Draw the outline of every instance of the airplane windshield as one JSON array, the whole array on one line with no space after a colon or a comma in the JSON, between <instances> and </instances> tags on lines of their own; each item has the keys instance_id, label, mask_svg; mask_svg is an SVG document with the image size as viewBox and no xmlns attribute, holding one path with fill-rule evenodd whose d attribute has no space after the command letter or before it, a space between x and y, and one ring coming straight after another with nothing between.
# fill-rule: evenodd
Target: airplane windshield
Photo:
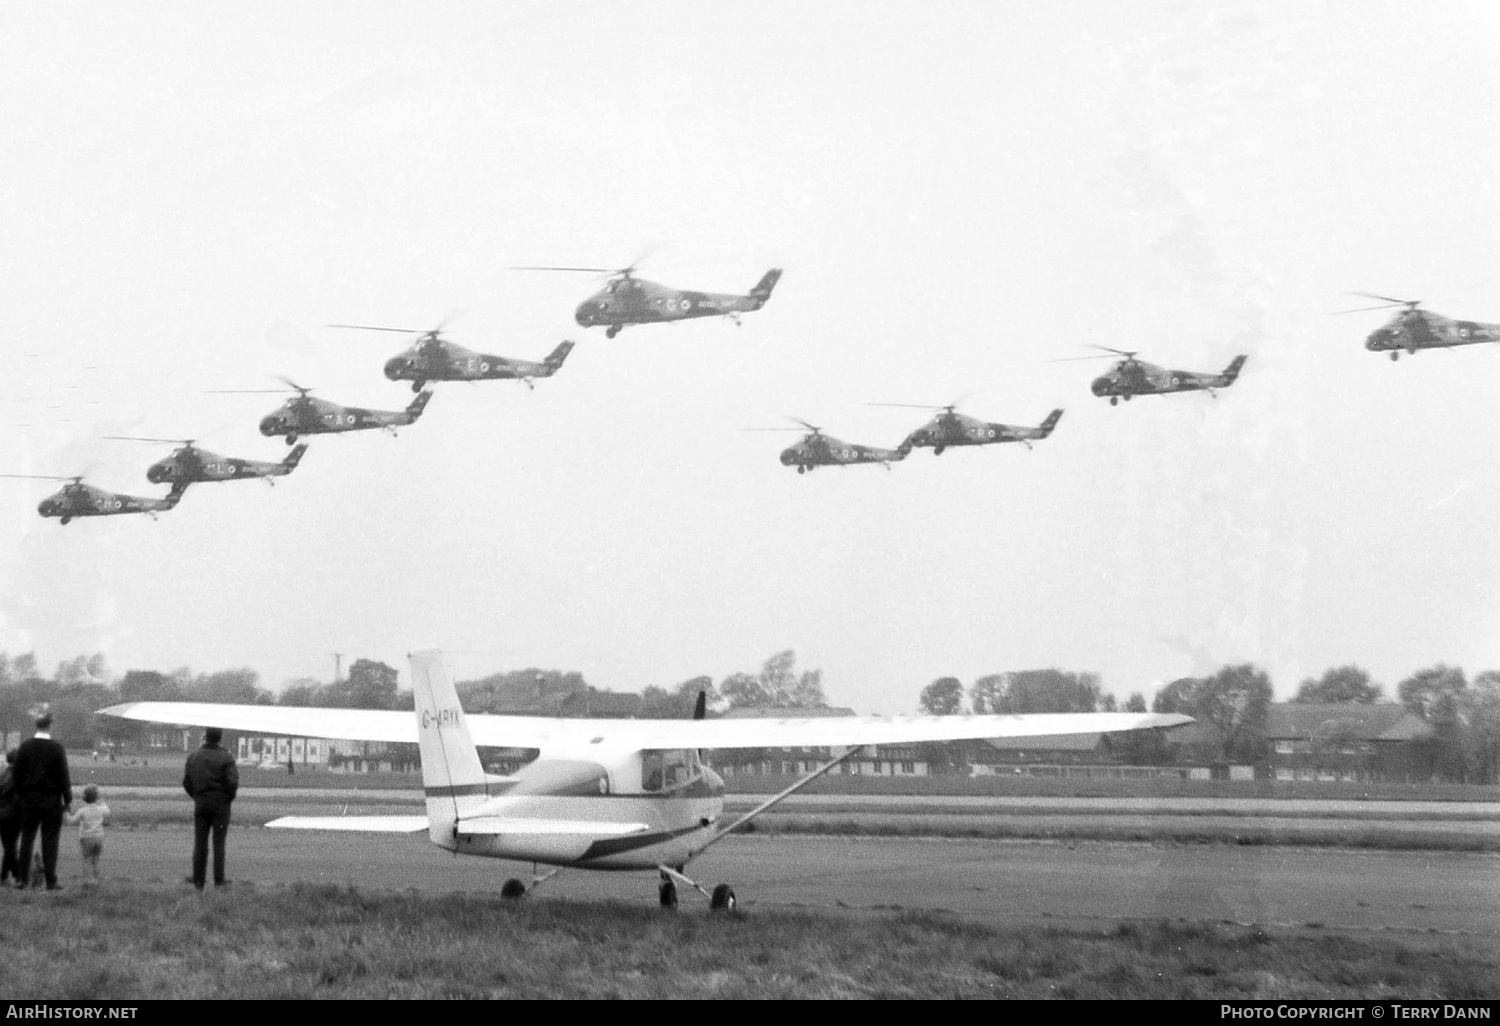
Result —
<instances>
[{"instance_id":1,"label":"airplane windshield","mask_svg":"<svg viewBox=\"0 0 1500 1026\"><path fill-rule=\"evenodd\" d=\"M642 752L642 789L649 792L674 789L687 783L701 774L701 766L696 749L679 750L661 750Z\"/></svg>"}]
</instances>

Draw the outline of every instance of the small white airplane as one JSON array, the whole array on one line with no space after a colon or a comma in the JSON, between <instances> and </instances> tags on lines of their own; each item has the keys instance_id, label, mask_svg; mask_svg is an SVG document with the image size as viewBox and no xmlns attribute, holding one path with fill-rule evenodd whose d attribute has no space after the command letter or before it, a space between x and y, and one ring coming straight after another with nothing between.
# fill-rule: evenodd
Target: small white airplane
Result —
<instances>
[{"instance_id":1,"label":"small white airplane","mask_svg":"<svg viewBox=\"0 0 1500 1026\"><path fill-rule=\"evenodd\" d=\"M687 865L732 832L871 745L1001 737L1110 732L1175 726L1192 720L1181 715L1119 713L755 719L704 719L701 699L694 720L608 720L465 714L439 651L421 651L409 656L416 712L169 702L123 703L100 711L105 715L157 723L223 727L238 731L340 739L419 742L427 816L282 817L267 826L323 830L414 833L426 829L432 842L447 851L533 863L531 883L506 879L500 894L518 898L564 868L658 871L660 905L675 909L679 884L701 892L715 909L734 910L737 897L726 883L710 892L685 875ZM845 748L785 790L729 822L723 822L723 781L702 758L705 748ZM538 748L540 756L511 777L485 773L475 745Z\"/></svg>"}]
</instances>

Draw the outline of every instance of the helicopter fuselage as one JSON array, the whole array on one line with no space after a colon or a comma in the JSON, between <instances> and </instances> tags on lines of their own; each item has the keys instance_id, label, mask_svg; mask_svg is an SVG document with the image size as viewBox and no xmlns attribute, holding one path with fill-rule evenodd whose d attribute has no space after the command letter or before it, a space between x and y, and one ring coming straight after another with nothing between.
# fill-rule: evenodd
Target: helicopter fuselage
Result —
<instances>
[{"instance_id":1,"label":"helicopter fuselage","mask_svg":"<svg viewBox=\"0 0 1500 1026\"><path fill-rule=\"evenodd\" d=\"M1120 361L1090 384L1093 395L1110 398L1112 404L1122 398L1128 401L1134 395L1165 394L1192 391L1209 391L1230 386L1236 379L1247 358L1240 354L1222 373L1206 373L1169 369L1132 358Z\"/></svg>"},{"instance_id":2,"label":"helicopter fuselage","mask_svg":"<svg viewBox=\"0 0 1500 1026\"><path fill-rule=\"evenodd\" d=\"M711 316L736 316L761 309L769 299L781 272L773 268L748 294L727 294L675 289L649 281L628 276L612 280L601 290L581 303L575 311L575 321L582 327L608 326L610 337L625 325L669 322Z\"/></svg>"},{"instance_id":3,"label":"helicopter fuselage","mask_svg":"<svg viewBox=\"0 0 1500 1026\"><path fill-rule=\"evenodd\" d=\"M289 442L301 435L336 433L403 426L415 423L431 396L430 392L423 391L403 411L388 411L349 407L308 396L300 396L288 400L276 411L261 420L259 430L266 436L286 435Z\"/></svg>"},{"instance_id":4,"label":"helicopter fuselage","mask_svg":"<svg viewBox=\"0 0 1500 1026\"><path fill-rule=\"evenodd\" d=\"M852 444L815 431L780 453L780 462L784 465L797 467L800 474L819 466L838 466L877 463L886 464L903 460L910 448L890 449Z\"/></svg>"},{"instance_id":5,"label":"helicopter fuselage","mask_svg":"<svg viewBox=\"0 0 1500 1026\"><path fill-rule=\"evenodd\" d=\"M203 483L254 478L266 478L282 476L292 473L307 447L302 445L290 452L284 460L275 462L226 457L190 446L180 449L149 467L146 476L153 483Z\"/></svg>"},{"instance_id":6,"label":"helicopter fuselage","mask_svg":"<svg viewBox=\"0 0 1500 1026\"><path fill-rule=\"evenodd\" d=\"M988 422L949 410L935 417L927 424L914 430L901 445L907 449L918 447L932 448L937 455L950 446L973 446L1039 440L1049 436L1062 414L1062 410L1054 410L1042 424L1034 427Z\"/></svg>"},{"instance_id":7,"label":"helicopter fuselage","mask_svg":"<svg viewBox=\"0 0 1500 1026\"><path fill-rule=\"evenodd\" d=\"M560 368L574 344L568 340L562 343L543 361L519 360L475 352L445 341L435 343L419 343L386 362L383 373L391 381L403 380L421 383L432 381L521 380L550 377Z\"/></svg>"},{"instance_id":8,"label":"helicopter fuselage","mask_svg":"<svg viewBox=\"0 0 1500 1026\"><path fill-rule=\"evenodd\" d=\"M1365 347L1372 352L1390 352L1394 360L1402 349L1412 354L1421 349L1447 348L1464 345L1500 341L1500 324L1455 319L1421 309L1408 309L1399 313L1367 337Z\"/></svg>"},{"instance_id":9,"label":"helicopter fuselage","mask_svg":"<svg viewBox=\"0 0 1500 1026\"><path fill-rule=\"evenodd\" d=\"M45 518L60 518L65 525L74 517L104 516L168 511L176 507L187 484L175 484L165 498L139 497L112 492L79 482L73 482L39 502L38 513Z\"/></svg>"}]
</instances>

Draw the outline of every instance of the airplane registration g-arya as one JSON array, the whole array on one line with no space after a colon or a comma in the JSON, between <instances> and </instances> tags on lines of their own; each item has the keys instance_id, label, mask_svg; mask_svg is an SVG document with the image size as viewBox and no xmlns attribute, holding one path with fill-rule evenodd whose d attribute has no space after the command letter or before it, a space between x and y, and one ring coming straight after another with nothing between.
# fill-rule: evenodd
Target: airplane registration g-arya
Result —
<instances>
[{"instance_id":1,"label":"airplane registration g-arya","mask_svg":"<svg viewBox=\"0 0 1500 1026\"><path fill-rule=\"evenodd\" d=\"M704 719L702 698L693 720L570 719L464 713L440 652L424 651L409 655L416 712L165 702L124 703L101 711L125 719L283 735L419 743L427 816L282 817L267 826L321 830L414 833L426 829L432 842L447 851L533 863L531 883L508 878L500 893L517 898L563 868L658 872L661 905L676 907L678 884L704 893L713 909L734 910L737 898L726 883L710 892L684 874L688 864L737 829L871 745L1004 737L1111 732L1168 727L1191 721L1182 715L1102 713L750 719ZM748 748L844 748L788 788L731 821L723 820L723 780L706 763L703 751ZM475 745L539 749L539 756L511 777L486 773Z\"/></svg>"}]
</instances>

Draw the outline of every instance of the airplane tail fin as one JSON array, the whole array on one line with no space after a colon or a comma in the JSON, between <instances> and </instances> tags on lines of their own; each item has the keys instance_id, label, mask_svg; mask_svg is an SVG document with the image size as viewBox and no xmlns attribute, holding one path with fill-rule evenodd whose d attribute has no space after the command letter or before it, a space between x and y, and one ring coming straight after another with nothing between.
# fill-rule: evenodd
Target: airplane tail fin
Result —
<instances>
[{"instance_id":1,"label":"airplane tail fin","mask_svg":"<svg viewBox=\"0 0 1500 1026\"><path fill-rule=\"evenodd\" d=\"M456 826L461 815L483 804L488 798L488 779L479 758L453 683L439 651L429 650L410 654L409 658L419 738L421 766L431 841L452 851L457 845Z\"/></svg>"},{"instance_id":2,"label":"airplane tail fin","mask_svg":"<svg viewBox=\"0 0 1500 1026\"><path fill-rule=\"evenodd\" d=\"M1247 358L1244 354L1236 356L1220 376L1220 387L1226 387L1234 382L1239 374Z\"/></svg>"},{"instance_id":3,"label":"airplane tail fin","mask_svg":"<svg viewBox=\"0 0 1500 1026\"><path fill-rule=\"evenodd\" d=\"M283 460L281 466L289 473L297 467L302 457L308 448L307 443L301 443L292 449Z\"/></svg>"},{"instance_id":4,"label":"airplane tail fin","mask_svg":"<svg viewBox=\"0 0 1500 1026\"><path fill-rule=\"evenodd\" d=\"M1064 411L1061 409L1054 409L1042 423L1038 426L1039 438L1045 438L1049 436L1059 421Z\"/></svg>"},{"instance_id":5,"label":"airplane tail fin","mask_svg":"<svg viewBox=\"0 0 1500 1026\"><path fill-rule=\"evenodd\" d=\"M561 367L563 363L576 344L571 341L562 341L545 359L543 363L553 371Z\"/></svg>"},{"instance_id":6,"label":"airplane tail fin","mask_svg":"<svg viewBox=\"0 0 1500 1026\"><path fill-rule=\"evenodd\" d=\"M425 390L418 393L413 399L406 409L413 422L419 419L430 399L433 393L429 390Z\"/></svg>"},{"instance_id":7,"label":"airplane tail fin","mask_svg":"<svg viewBox=\"0 0 1500 1026\"><path fill-rule=\"evenodd\" d=\"M772 269L767 272L751 290L749 295L758 300L762 305L769 299L774 288L783 273L781 269Z\"/></svg>"}]
</instances>

